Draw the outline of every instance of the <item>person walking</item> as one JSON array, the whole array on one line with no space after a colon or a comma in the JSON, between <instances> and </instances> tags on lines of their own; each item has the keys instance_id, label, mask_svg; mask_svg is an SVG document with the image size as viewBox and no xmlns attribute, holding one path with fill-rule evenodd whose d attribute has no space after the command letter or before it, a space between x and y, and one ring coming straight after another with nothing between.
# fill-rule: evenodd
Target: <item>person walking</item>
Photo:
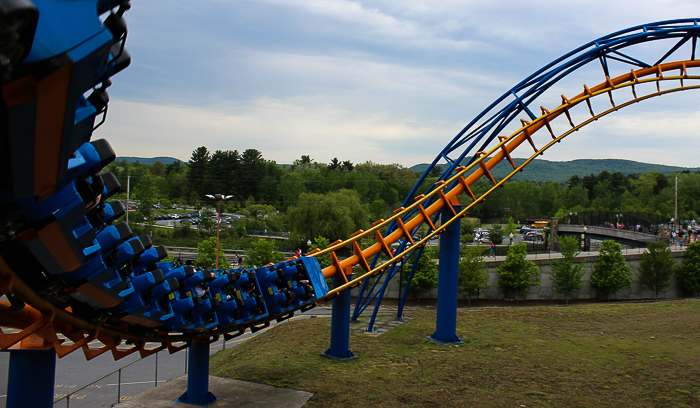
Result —
<instances>
[{"instance_id":1,"label":"person walking","mask_svg":"<svg viewBox=\"0 0 700 408\"><path fill-rule=\"evenodd\" d=\"M491 240L490 245L490 256L494 256L495 258L495 245Z\"/></svg>"}]
</instances>

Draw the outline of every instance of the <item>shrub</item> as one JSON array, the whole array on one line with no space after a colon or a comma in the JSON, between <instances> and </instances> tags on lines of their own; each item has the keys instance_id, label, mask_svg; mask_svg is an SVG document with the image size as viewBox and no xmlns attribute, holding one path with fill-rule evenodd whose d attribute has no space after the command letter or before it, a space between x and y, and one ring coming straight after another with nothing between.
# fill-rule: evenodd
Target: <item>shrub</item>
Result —
<instances>
[{"instance_id":1,"label":"shrub","mask_svg":"<svg viewBox=\"0 0 700 408\"><path fill-rule=\"evenodd\" d=\"M459 267L459 276L458 291L467 295L470 303L472 297L476 296L478 306L478 298L481 291L490 288L488 284L489 279L484 260L484 249L478 245L474 247L468 247L465 251L464 257L460 260Z\"/></svg>"},{"instance_id":2,"label":"shrub","mask_svg":"<svg viewBox=\"0 0 700 408\"><path fill-rule=\"evenodd\" d=\"M494 224L490 230L489 233L489 240L495 244L495 245L499 245L503 243L504 235L503 230L500 224Z\"/></svg>"},{"instance_id":3,"label":"shrub","mask_svg":"<svg viewBox=\"0 0 700 408\"><path fill-rule=\"evenodd\" d=\"M433 250L426 247L418 261L409 287L407 288L410 296L415 296L416 300L419 301L419 294L422 292L427 292L436 287L438 282L437 271L437 264L432 259L434 255ZM409 270L413 267L413 263L407 263L405 267ZM414 260L420 251L415 251ZM404 286L408 279L408 275L403 282Z\"/></svg>"},{"instance_id":4,"label":"shrub","mask_svg":"<svg viewBox=\"0 0 700 408\"><path fill-rule=\"evenodd\" d=\"M656 299L660 292L666 292L671 285L675 269L675 263L671 256L671 251L664 242L647 242L647 248L648 252L643 253L643 258L640 264L639 271L639 279L640 283L646 286L654 292Z\"/></svg>"},{"instance_id":5,"label":"shrub","mask_svg":"<svg viewBox=\"0 0 700 408\"><path fill-rule=\"evenodd\" d=\"M247 251L247 255L246 264L250 266L263 266L271 263L275 263L283 260L284 256L276 249L276 245L272 240L258 239Z\"/></svg>"},{"instance_id":6,"label":"shrub","mask_svg":"<svg viewBox=\"0 0 700 408\"><path fill-rule=\"evenodd\" d=\"M559 241L561 248L563 259L552 259L551 263L553 286L556 293L564 294L566 303L568 305L568 297L572 292L580 290L583 286L582 279L586 272L582 263L575 264L575 257L582 252L578 250L578 239L575 237L562 237Z\"/></svg>"},{"instance_id":7,"label":"shrub","mask_svg":"<svg viewBox=\"0 0 700 408\"><path fill-rule=\"evenodd\" d=\"M677 271L677 276L681 289L695 297L700 296L700 241L693 242L686 249L682 266Z\"/></svg>"},{"instance_id":8,"label":"shrub","mask_svg":"<svg viewBox=\"0 0 700 408\"><path fill-rule=\"evenodd\" d=\"M631 286L633 280L631 276L631 268L626 262L622 254L621 245L611 240L604 240L599 251L599 257L594 266L590 282L608 301L610 294Z\"/></svg>"},{"instance_id":9,"label":"shrub","mask_svg":"<svg viewBox=\"0 0 700 408\"><path fill-rule=\"evenodd\" d=\"M203 241L197 246L198 250L198 257L193 264L196 266L205 269L213 269L216 265L216 260L215 256L216 252L216 238L212 236L209 240ZM218 256L219 262L219 269L230 269L231 265L227 260L221 248L219 248Z\"/></svg>"},{"instance_id":10,"label":"shrub","mask_svg":"<svg viewBox=\"0 0 700 408\"><path fill-rule=\"evenodd\" d=\"M510 246L506 259L501 266L498 267L498 285L500 289L504 290L504 296L510 293L514 300L516 292L523 292L528 290L532 287L540 285L539 279L540 275L539 270L533 261L526 260L526 243L521 243Z\"/></svg>"}]
</instances>

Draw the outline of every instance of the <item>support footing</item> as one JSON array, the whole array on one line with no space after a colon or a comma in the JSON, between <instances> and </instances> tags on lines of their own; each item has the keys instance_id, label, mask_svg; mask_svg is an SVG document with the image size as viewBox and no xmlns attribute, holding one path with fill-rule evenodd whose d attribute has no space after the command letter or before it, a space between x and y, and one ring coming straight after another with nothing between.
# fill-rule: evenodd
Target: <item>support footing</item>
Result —
<instances>
[{"instance_id":1,"label":"support footing","mask_svg":"<svg viewBox=\"0 0 700 408\"><path fill-rule=\"evenodd\" d=\"M192 400L188 399L188 392L186 392L174 401L192 405L204 406L208 406L221 399L214 396L210 391L205 394L197 396L199 397L192 398Z\"/></svg>"},{"instance_id":2,"label":"support footing","mask_svg":"<svg viewBox=\"0 0 700 408\"><path fill-rule=\"evenodd\" d=\"M348 350L337 355L335 355L331 354L331 350L330 348L325 351L325 352L320 354L321 356L334 360L342 361L346 361L354 359L359 358L359 356L355 355L352 351Z\"/></svg>"},{"instance_id":3,"label":"support footing","mask_svg":"<svg viewBox=\"0 0 700 408\"><path fill-rule=\"evenodd\" d=\"M429 338L429 339L441 344L448 345L459 344L463 344L464 342L457 335L441 337L438 338L435 334L426 337Z\"/></svg>"}]
</instances>

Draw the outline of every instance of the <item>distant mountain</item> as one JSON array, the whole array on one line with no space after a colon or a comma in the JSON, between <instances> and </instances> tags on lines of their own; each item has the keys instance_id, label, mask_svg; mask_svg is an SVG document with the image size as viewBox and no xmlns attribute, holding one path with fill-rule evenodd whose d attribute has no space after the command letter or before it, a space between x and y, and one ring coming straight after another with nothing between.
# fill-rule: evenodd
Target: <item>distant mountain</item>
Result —
<instances>
[{"instance_id":1,"label":"distant mountain","mask_svg":"<svg viewBox=\"0 0 700 408\"><path fill-rule=\"evenodd\" d=\"M607 171L611 173L619 172L624 174L643 173L651 171L657 171L664 174L679 172L687 169L693 172L700 170L700 168L690 168L643 163L629 160L615 159L583 159L561 162L535 159L512 179L523 181L546 182L564 182L574 175L583 176L600 173L602 171ZM492 170L492 174L496 179L500 179L508 175L513 168L505 159ZM410 168L415 172L423 173L429 164L419 164ZM521 158L513 158L517 167L526 160ZM446 164L440 167L447 168Z\"/></svg>"},{"instance_id":2,"label":"distant mountain","mask_svg":"<svg viewBox=\"0 0 700 408\"><path fill-rule=\"evenodd\" d=\"M169 164L173 163L177 161L183 161L178 159L170 157L156 157L152 158L130 157L117 157L115 161L120 162L123 160L125 160L129 163L137 162L150 165L158 161L162 162L164 164Z\"/></svg>"}]
</instances>

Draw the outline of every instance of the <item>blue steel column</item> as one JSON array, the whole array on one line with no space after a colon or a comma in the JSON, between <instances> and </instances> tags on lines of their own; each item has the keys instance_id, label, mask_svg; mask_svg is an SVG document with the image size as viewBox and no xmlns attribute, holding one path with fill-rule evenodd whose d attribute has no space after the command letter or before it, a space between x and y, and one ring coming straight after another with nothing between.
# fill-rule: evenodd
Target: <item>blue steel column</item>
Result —
<instances>
[{"instance_id":1,"label":"blue steel column","mask_svg":"<svg viewBox=\"0 0 700 408\"><path fill-rule=\"evenodd\" d=\"M332 301L332 309L331 332L330 348L323 353L329 357L342 360L356 358L353 352L349 350L349 332L350 316L351 294L351 290L344 290ZM335 288L345 283L340 276L341 270L333 276L333 282ZM347 275L349 281L352 274Z\"/></svg>"},{"instance_id":2,"label":"blue steel column","mask_svg":"<svg viewBox=\"0 0 700 408\"><path fill-rule=\"evenodd\" d=\"M462 342L456 334L456 322L458 287L458 275L460 240L460 219L449 225L441 235L440 240L439 263L438 290L436 325L436 332L429 337L441 343L453 344ZM443 208L441 215L443 222L449 219L453 215L448 208ZM454 206L456 212L460 212L460 206Z\"/></svg>"},{"instance_id":3,"label":"blue steel column","mask_svg":"<svg viewBox=\"0 0 700 408\"><path fill-rule=\"evenodd\" d=\"M195 405L206 406L210 405L218 400L212 393L208 391L209 367L209 362L210 344L201 344L195 341L189 348L188 361L188 376L187 391L175 401Z\"/></svg>"},{"instance_id":4,"label":"blue steel column","mask_svg":"<svg viewBox=\"0 0 700 408\"><path fill-rule=\"evenodd\" d=\"M56 354L53 348L49 350L10 350L9 367L7 386L7 408L34 407L51 407L53 403L55 380Z\"/></svg>"}]
</instances>

